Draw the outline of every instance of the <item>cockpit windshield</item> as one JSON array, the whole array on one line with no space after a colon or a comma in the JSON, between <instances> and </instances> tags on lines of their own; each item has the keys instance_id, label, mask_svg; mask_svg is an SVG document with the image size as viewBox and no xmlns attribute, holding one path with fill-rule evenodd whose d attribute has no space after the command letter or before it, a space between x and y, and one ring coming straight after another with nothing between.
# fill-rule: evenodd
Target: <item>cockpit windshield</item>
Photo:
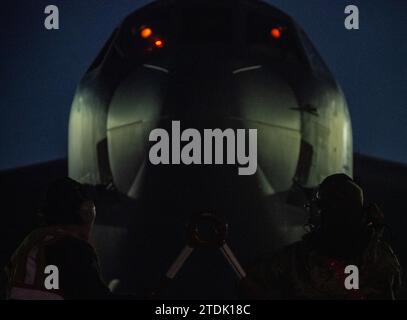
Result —
<instances>
[{"instance_id":1,"label":"cockpit windshield","mask_svg":"<svg viewBox=\"0 0 407 320\"><path fill-rule=\"evenodd\" d=\"M233 33L234 28L232 10L220 8L184 8L180 14L180 20L178 34L179 43L230 43L234 40Z\"/></svg>"},{"instance_id":2,"label":"cockpit windshield","mask_svg":"<svg viewBox=\"0 0 407 320\"><path fill-rule=\"evenodd\" d=\"M299 43L293 24L289 19L277 14L273 16L270 12L263 12L256 10L239 11L236 7L184 6L175 9L164 8L128 19L122 30L120 38L120 47L126 56L133 57L165 52L167 48L179 45L217 45L234 46L234 48L241 48L242 52L248 52L252 55L265 57L269 59L296 62L302 61L302 47Z\"/></svg>"}]
</instances>

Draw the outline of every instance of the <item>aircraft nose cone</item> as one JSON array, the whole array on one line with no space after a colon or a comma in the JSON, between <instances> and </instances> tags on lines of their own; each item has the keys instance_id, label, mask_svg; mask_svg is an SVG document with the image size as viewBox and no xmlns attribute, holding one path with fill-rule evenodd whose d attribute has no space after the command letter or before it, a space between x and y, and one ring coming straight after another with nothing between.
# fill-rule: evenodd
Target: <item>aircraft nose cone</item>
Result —
<instances>
[{"instance_id":1,"label":"aircraft nose cone","mask_svg":"<svg viewBox=\"0 0 407 320\"><path fill-rule=\"evenodd\" d=\"M262 173L277 192L290 187L295 171L300 145L300 115L294 91L277 73L260 65L235 68L217 63L205 62L194 65L189 62L181 63L178 68L166 69L157 65L143 65L130 74L118 87L111 101L108 117L108 142L109 160L115 184L119 190L132 196L136 193L135 184L139 185L143 169L149 160L147 156L150 148L149 135L152 130L159 127L164 128L171 134L171 121L180 120L182 129L194 128L203 133L203 129L256 129L258 142L258 160Z\"/></svg>"}]
</instances>

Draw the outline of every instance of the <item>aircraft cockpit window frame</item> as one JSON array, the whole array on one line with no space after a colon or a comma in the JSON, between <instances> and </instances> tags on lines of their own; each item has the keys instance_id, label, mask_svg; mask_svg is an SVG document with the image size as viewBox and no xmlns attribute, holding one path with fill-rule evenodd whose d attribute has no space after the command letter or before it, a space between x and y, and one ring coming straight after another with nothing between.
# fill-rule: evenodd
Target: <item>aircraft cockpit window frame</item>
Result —
<instances>
[{"instance_id":1,"label":"aircraft cockpit window frame","mask_svg":"<svg viewBox=\"0 0 407 320\"><path fill-rule=\"evenodd\" d=\"M328 67L325 63L313 44L302 28L297 26L298 32L299 37L308 60L311 67L315 73L319 75L329 79L334 79Z\"/></svg>"},{"instance_id":2,"label":"aircraft cockpit window frame","mask_svg":"<svg viewBox=\"0 0 407 320\"><path fill-rule=\"evenodd\" d=\"M109 38L104 45L97 56L88 69L87 72L89 72L101 66L109 50L114 43L117 35L118 33L118 29L116 28L110 36Z\"/></svg>"}]
</instances>

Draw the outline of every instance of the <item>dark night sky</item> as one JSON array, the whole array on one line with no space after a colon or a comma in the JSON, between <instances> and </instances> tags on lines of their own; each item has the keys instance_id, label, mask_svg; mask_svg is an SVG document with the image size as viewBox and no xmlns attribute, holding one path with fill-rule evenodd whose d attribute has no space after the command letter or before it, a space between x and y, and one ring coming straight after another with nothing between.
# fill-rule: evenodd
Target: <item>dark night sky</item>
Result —
<instances>
[{"instance_id":1,"label":"dark night sky","mask_svg":"<svg viewBox=\"0 0 407 320\"><path fill-rule=\"evenodd\" d=\"M66 156L68 119L70 106L77 83L112 31L126 15L149 1L129 0L64 0L42 1L11 0L2 3L1 16L0 82L1 88L0 148L0 170L41 162ZM341 85L348 100L352 118L354 134L354 150L382 158L407 163L407 65L407 0L366 0L362 1L324 0L270 0L269 2L290 14L299 22L309 35ZM60 11L60 30L48 31L43 27L44 9L47 4L56 4ZM344 27L344 7L349 4L358 5L360 12L360 31L347 31Z\"/></svg>"}]
</instances>

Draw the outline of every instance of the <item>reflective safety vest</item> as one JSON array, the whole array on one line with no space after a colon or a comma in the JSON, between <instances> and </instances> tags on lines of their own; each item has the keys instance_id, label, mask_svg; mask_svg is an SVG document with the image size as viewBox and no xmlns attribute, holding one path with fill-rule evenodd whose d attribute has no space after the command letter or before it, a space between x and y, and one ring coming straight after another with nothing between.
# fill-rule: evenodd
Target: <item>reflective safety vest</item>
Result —
<instances>
[{"instance_id":1,"label":"reflective safety vest","mask_svg":"<svg viewBox=\"0 0 407 320\"><path fill-rule=\"evenodd\" d=\"M20 300L63 300L64 296L62 290L58 289L46 289L44 282L47 275L43 273L47 265L45 257L45 247L68 236L78 238L74 235L66 231L60 226L53 226L51 227L46 227L35 230L29 234L15 252L6 268L8 278L7 299Z\"/></svg>"}]
</instances>

